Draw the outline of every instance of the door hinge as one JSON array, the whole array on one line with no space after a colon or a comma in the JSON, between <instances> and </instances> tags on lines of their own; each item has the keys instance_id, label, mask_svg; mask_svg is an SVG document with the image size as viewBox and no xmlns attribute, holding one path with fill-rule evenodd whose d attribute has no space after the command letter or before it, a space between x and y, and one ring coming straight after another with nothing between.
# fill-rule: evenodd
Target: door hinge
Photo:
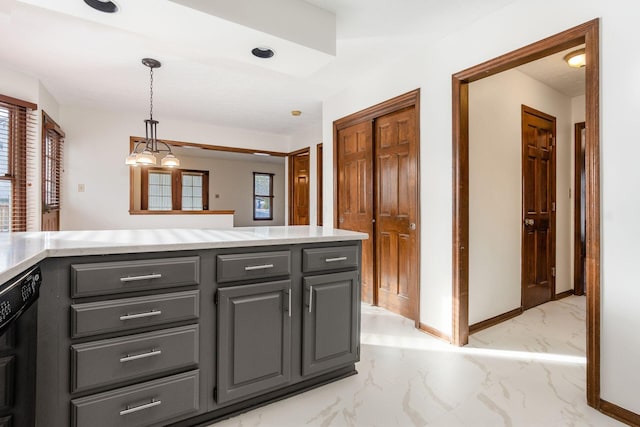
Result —
<instances>
[{"instance_id":1,"label":"door hinge","mask_svg":"<svg viewBox=\"0 0 640 427\"><path fill-rule=\"evenodd\" d=\"M214 387L213 392L213 397L216 402L217 402L218 396L218 394L217 387Z\"/></svg>"},{"instance_id":2,"label":"door hinge","mask_svg":"<svg viewBox=\"0 0 640 427\"><path fill-rule=\"evenodd\" d=\"M552 277L556 277L556 268L554 267L551 268Z\"/></svg>"},{"instance_id":3,"label":"door hinge","mask_svg":"<svg viewBox=\"0 0 640 427\"><path fill-rule=\"evenodd\" d=\"M556 202L552 202L551 206L552 208L552 212L555 212L556 210Z\"/></svg>"}]
</instances>

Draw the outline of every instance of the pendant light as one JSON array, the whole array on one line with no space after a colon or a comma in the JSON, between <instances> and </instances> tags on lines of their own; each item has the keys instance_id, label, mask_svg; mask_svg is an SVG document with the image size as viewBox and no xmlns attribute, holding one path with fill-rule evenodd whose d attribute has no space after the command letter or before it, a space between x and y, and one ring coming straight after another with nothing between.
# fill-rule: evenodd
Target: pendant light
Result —
<instances>
[{"instance_id":1,"label":"pendant light","mask_svg":"<svg viewBox=\"0 0 640 427\"><path fill-rule=\"evenodd\" d=\"M153 119L153 70L162 66L160 62L151 58L144 58L141 63L150 68L150 118L144 120L145 124L145 140L136 142L132 152L126 158L125 164L132 166L145 165L154 165L158 163L155 154L162 152L167 152L166 156L161 160L161 166L168 167L176 167L180 165L179 159L174 156L169 145L162 141L157 139L157 127L158 121ZM165 147L160 149L159 145Z\"/></svg>"}]
</instances>

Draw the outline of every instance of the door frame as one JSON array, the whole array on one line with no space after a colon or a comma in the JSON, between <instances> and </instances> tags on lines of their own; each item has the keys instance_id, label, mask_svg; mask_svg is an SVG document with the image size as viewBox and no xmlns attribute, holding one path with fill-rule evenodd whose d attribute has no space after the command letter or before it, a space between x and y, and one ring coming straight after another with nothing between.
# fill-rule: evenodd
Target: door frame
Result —
<instances>
[{"instance_id":1,"label":"door frame","mask_svg":"<svg viewBox=\"0 0 640 427\"><path fill-rule=\"evenodd\" d=\"M415 229L417 258L420 261L421 236L420 211L420 97L420 88L406 93L367 108L334 121L333 126L333 225L337 227L339 214L338 209L339 182L338 159L338 131L345 128L367 121L373 122L376 118L410 107L414 107L416 116L416 160L417 164L416 185L416 231ZM415 311L413 319L416 328L420 328L420 262L416 266L416 278L417 282ZM377 306L377 282L373 290L373 303ZM369 236L369 239L374 239L373 246L375 252L375 236ZM374 280L378 280L374 264ZM372 166L375 177L375 158ZM376 209L374 196L373 206L374 214Z\"/></svg>"},{"instance_id":2,"label":"door frame","mask_svg":"<svg viewBox=\"0 0 640 427\"><path fill-rule=\"evenodd\" d=\"M294 186L294 179L293 170L294 158L299 155L306 153L307 156L309 156L309 190L311 185L310 162L310 147L307 147L291 152L287 154L287 161L288 169L287 173L288 193L288 225L291 225L294 214L294 210L295 208L293 202L295 193ZM310 191L309 194L309 199L308 203L310 208Z\"/></svg>"},{"instance_id":3,"label":"door frame","mask_svg":"<svg viewBox=\"0 0 640 427\"><path fill-rule=\"evenodd\" d=\"M600 407L600 246L600 186L599 73L599 19L595 19L452 75L452 115L453 177L452 193L453 198L452 239L452 343L461 346L468 343L469 327L469 160L469 107L468 88L470 83L584 43L588 60L586 67L586 149L585 158L586 180L586 233L587 237L585 270L587 294L587 403L596 408Z\"/></svg>"},{"instance_id":4,"label":"door frame","mask_svg":"<svg viewBox=\"0 0 640 427\"><path fill-rule=\"evenodd\" d=\"M521 156L522 160L521 168L522 190L522 201L521 212L523 221L521 223L521 309L525 310L525 289L526 285L525 256L525 244L526 228L524 224L525 210L525 168L526 156L524 148L525 133L524 122L526 113L552 122L552 147L556 145L556 125L557 119L553 116L523 104L521 106L521 140L520 144L522 148ZM550 253L552 268L556 268L556 210L553 206L549 214L549 229L551 246ZM550 161L551 173L551 178L549 182L549 188L552 192L551 203L555 205L557 202L556 176L557 172L556 165L556 149L552 148ZM551 295L549 301L555 300L556 295L556 284L555 275L549 271L550 291Z\"/></svg>"}]
</instances>

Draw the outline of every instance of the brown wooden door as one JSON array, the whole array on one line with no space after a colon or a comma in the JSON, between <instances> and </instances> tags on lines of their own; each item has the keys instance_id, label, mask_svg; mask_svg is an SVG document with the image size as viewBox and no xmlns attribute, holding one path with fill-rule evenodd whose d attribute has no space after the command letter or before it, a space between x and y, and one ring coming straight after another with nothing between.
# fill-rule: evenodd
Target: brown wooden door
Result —
<instances>
[{"instance_id":1,"label":"brown wooden door","mask_svg":"<svg viewBox=\"0 0 640 427\"><path fill-rule=\"evenodd\" d=\"M308 149L306 152L293 155L290 161L290 174L291 178L290 183L290 225L309 225L309 159Z\"/></svg>"},{"instance_id":2,"label":"brown wooden door","mask_svg":"<svg viewBox=\"0 0 640 427\"><path fill-rule=\"evenodd\" d=\"M555 154L554 150L556 121L554 117L522 105L522 145L523 221L522 244L522 307L526 309L550 301L555 293Z\"/></svg>"},{"instance_id":3,"label":"brown wooden door","mask_svg":"<svg viewBox=\"0 0 640 427\"><path fill-rule=\"evenodd\" d=\"M371 121L366 121L337 131L338 198L337 203L338 220L336 224L337 228L368 233L369 239L362 241L362 266L361 289L362 300L367 303L374 304L374 273L373 194L373 160L372 127Z\"/></svg>"},{"instance_id":4,"label":"brown wooden door","mask_svg":"<svg viewBox=\"0 0 640 427\"><path fill-rule=\"evenodd\" d=\"M412 107L377 118L375 122L376 192L376 246L377 286L378 305L409 318L415 318L417 303L417 239L417 176L418 164L415 108Z\"/></svg>"}]
</instances>

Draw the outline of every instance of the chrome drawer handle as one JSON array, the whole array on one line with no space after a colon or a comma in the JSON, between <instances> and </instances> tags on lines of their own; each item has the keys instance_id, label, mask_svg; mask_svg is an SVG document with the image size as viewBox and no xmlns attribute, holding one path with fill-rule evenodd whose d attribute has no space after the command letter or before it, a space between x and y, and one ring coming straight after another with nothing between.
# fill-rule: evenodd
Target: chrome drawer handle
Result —
<instances>
[{"instance_id":1,"label":"chrome drawer handle","mask_svg":"<svg viewBox=\"0 0 640 427\"><path fill-rule=\"evenodd\" d=\"M124 357L120 358L120 362L123 363L136 360L147 358L159 355L161 354L161 350L156 350L154 349L149 352L133 355L128 355Z\"/></svg>"},{"instance_id":2,"label":"chrome drawer handle","mask_svg":"<svg viewBox=\"0 0 640 427\"><path fill-rule=\"evenodd\" d=\"M150 310L152 311L123 315L118 318L122 321L135 319L151 317L161 315L163 311L157 310Z\"/></svg>"},{"instance_id":3,"label":"chrome drawer handle","mask_svg":"<svg viewBox=\"0 0 640 427\"><path fill-rule=\"evenodd\" d=\"M136 276L124 277L120 278L121 283L122 282L129 282L146 280L153 279L158 279L162 277L162 274L150 274L148 275Z\"/></svg>"},{"instance_id":4,"label":"chrome drawer handle","mask_svg":"<svg viewBox=\"0 0 640 427\"><path fill-rule=\"evenodd\" d=\"M342 257L330 258L326 258L325 261L327 263L333 262L346 261L348 258L345 256L340 256Z\"/></svg>"},{"instance_id":5,"label":"chrome drawer handle","mask_svg":"<svg viewBox=\"0 0 640 427\"><path fill-rule=\"evenodd\" d=\"M245 271L249 271L265 269L269 269L274 267L274 265L272 264L263 264L265 265L246 266L244 267Z\"/></svg>"},{"instance_id":6,"label":"chrome drawer handle","mask_svg":"<svg viewBox=\"0 0 640 427\"><path fill-rule=\"evenodd\" d=\"M127 405L127 409L123 410L119 413L121 416L133 413L150 408L161 405L162 401L160 400L155 400L155 398L148 403L133 407L129 407L129 405Z\"/></svg>"},{"instance_id":7,"label":"chrome drawer handle","mask_svg":"<svg viewBox=\"0 0 640 427\"><path fill-rule=\"evenodd\" d=\"M310 286L309 293L309 307L308 312L310 313L312 312L313 294L313 286Z\"/></svg>"}]
</instances>

